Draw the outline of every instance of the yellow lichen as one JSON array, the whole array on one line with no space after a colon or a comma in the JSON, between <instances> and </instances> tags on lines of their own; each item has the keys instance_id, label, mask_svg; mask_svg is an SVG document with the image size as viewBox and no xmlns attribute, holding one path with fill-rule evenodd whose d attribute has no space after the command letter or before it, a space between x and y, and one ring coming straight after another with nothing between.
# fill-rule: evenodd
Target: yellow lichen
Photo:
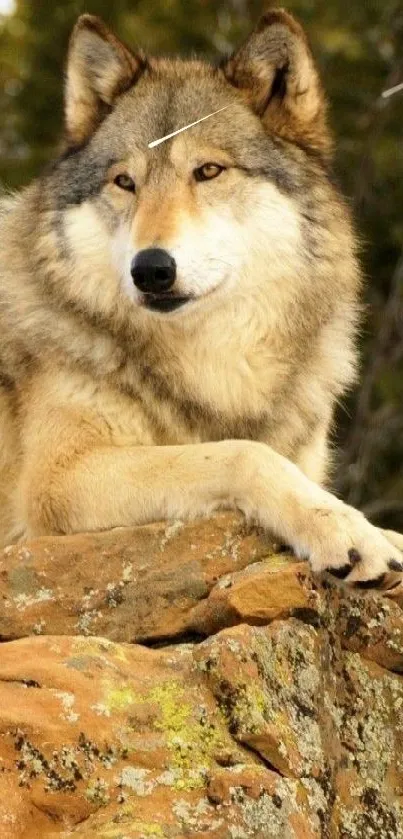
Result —
<instances>
[{"instance_id":1,"label":"yellow lichen","mask_svg":"<svg viewBox=\"0 0 403 839\"><path fill-rule=\"evenodd\" d=\"M133 826L136 830L141 831L144 835L149 836L156 836L160 837L165 835L164 834L161 826L156 823L152 823L136 822Z\"/></svg>"},{"instance_id":2,"label":"yellow lichen","mask_svg":"<svg viewBox=\"0 0 403 839\"><path fill-rule=\"evenodd\" d=\"M161 714L161 720L155 723L155 727L167 734L173 735L182 732L185 722L191 714L191 707L187 704L181 701L184 693L183 689L178 682L170 681L162 684L151 690L147 698L156 703L159 707Z\"/></svg>"},{"instance_id":3,"label":"yellow lichen","mask_svg":"<svg viewBox=\"0 0 403 839\"><path fill-rule=\"evenodd\" d=\"M106 708L109 712L118 711L123 711L134 704L142 701L142 697L126 684L116 685L108 683L102 701Z\"/></svg>"},{"instance_id":4,"label":"yellow lichen","mask_svg":"<svg viewBox=\"0 0 403 839\"><path fill-rule=\"evenodd\" d=\"M262 567L270 571L276 571L285 570L291 566L295 562L295 558L290 555L286 554L270 554L265 557L262 563Z\"/></svg>"},{"instance_id":5,"label":"yellow lichen","mask_svg":"<svg viewBox=\"0 0 403 839\"><path fill-rule=\"evenodd\" d=\"M265 713L267 706L267 701L263 691L255 686L253 688L249 688L248 691L247 698L250 703L252 708L256 708L262 715Z\"/></svg>"},{"instance_id":6,"label":"yellow lichen","mask_svg":"<svg viewBox=\"0 0 403 839\"><path fill-rule=\"evenodd\" d=\"M79 655L97 657L101 656L103 658L107 655L118 659L122 661L127 661L127 656L125 650L124 645L115 643L106 638L93 636L94 637L85 637L81 636L74 639L72 650L72 655Z\"/></svg>"},{"instance_id":7,"label":"yellow lichen","mask_svg":"<svg viewBox=\"0 0 403 839\"><path fill-rule=\"evenodd\" d=\"M216 725L202 718L198 720L192 719L192 711L191 706L183 701L184 691L179 683L171 681L152 689L147 698L157 703L159 707L161 716L154 724L156 729L165 735L167 745L171 753L171 766L176 776L174 785L177 789L188 790L202 787L205 783L204 774L205 770L212 765L214 752L223 745L222 739Z\"/></svg>"}]
</instances>

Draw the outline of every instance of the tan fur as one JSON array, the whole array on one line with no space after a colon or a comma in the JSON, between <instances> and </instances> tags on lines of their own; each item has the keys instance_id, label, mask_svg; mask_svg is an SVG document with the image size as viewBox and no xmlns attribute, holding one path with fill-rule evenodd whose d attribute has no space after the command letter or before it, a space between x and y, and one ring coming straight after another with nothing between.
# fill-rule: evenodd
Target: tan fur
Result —
<instances>
[{"instance_id":1,"label":"tan fur","mask_svg":"<svg viewBox=\"0 0 403 839\"><path fill-rule=\"evenodd\" d=\"M349 213L325 171L330 144L321 85L304 35L289 14L269 13L245 45L218 70L200 62L137 59L98 22L85 15L75 30L69 57L66 110L68 138L84 147L71 150L40 180L16 198L3 202L1 218L0 353L0 542L50 533L65 533L135 524L160 518L204 515L220 507L236 507L275 531L301 555L309 555L315 571L346 566L352 548L361 555L348 581L382 579L388 587L396 580L387 563L402 560L397 546L323 488L329 469L329 439L334 403L355 378L355 338L360 280ZM178 268L176 293L194 298L172 316L148 311L145 298L135 291L129 272L132 255L147 247L161 247L174 254ZM150 152L147 143L228 103L232 107ZM194 172L208 161L225 168L212 183L198 183ZM136 195L118 188L114 178L123 172L136 182ZM272 87L281 70L281 90Z\"/></svg>"},{"instance_id":2,"label":"tan fur","mask_svg":"<svg viewBox=\"0 0 403 839\"><path fill-rule=\"evenodd\" d=\"M90 15L83 15L79 20L71 37L66 85L66 127L70 142L79 144L84 141L98 125L102 118L105 107L111 106L118 95L128 88L141 71L142 56L134 56L107 28L98 18ZM93 51L99 49L99 39L102 39L102 55L99 55L96 67L89 60ZM96 73L88 73L88 69L96 69Z\"/></svg>"},{"instance_id":3,"label":"tan fur","mask_svg":"<svg viewBox=\"0 0 403 839\"><path fill-rule=\"evenodd\" d=\"M227 77L241 89L255 108L262 114L262 119L279 135L293 141L299 141L304 137L304 142L326 154L330 154L332 150L332 140L328 126L325 96L304 31L297 21L289 14L283 10L271 10L263 16L254 32L235 56L228 64L226 69ZM284 99L280 103L277 97L270 98L270 90L277 73L277 82L281 83L282 77L286 72L288 76ZM271 62L271 74L267 73L267 60ZM271 35L267 39L268 28Z\"/></svg>"}]
</instances>

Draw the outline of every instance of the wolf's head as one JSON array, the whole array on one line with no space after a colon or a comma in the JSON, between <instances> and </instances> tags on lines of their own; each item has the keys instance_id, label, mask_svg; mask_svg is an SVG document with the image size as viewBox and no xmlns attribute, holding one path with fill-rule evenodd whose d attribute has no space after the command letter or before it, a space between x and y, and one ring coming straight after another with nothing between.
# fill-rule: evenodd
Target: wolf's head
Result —
<instances>
[{"instance_id":1,"label":"wolf's head","mask_svg":"<svg viewBox=\"0 0 403 839\"><path fill-rule=\"evenodd\" d=\"M269 11L242 47L217 67L201 61L153 59L131 51L111 33L99 19L86 15L80 18L72 35L67 68L66 101L67 150L49 175L48 188L62 220L63 244L85 278L86 294L94 300L104 295L132 312L134 306L175 319L220 303L229 294L270 293L271 284L288 283L306 274L306 266L318 257L319 238L302 230L308 219L313 227L325 201L325 169L331 150L323 91L305 35L297 22L286 11Z\"/></svg>"}]
</instances>

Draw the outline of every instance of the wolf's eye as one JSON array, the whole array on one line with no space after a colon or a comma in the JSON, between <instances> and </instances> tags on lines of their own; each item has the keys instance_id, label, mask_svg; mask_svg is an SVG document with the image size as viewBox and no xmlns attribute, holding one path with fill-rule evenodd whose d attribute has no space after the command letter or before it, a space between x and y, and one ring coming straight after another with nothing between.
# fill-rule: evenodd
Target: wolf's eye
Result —
<instances>
[{"instance_id":1,"label":"wolf's eye","mask_svg":"<svg viewBox=\"0 0 403 839\"><path fill-rule=\"evenodd\" d=\"M194 170L194 176L197 182L210 180L215 178L223 172L225 167L218 164L212 163L207 163L202 166Z\"/></svg>"},{"instance_id":2,"label":"wolf's eye","mask_svg":"<svg viewBox=\"0 0 403 839\"><path fill-rule=\"evenodd\" d=\"M120 188L127 191L134 193L135 191L135 183L133 179L128 175L123 173L118 175L114 178L114 184Z\"/></svg>"}]
</instances>

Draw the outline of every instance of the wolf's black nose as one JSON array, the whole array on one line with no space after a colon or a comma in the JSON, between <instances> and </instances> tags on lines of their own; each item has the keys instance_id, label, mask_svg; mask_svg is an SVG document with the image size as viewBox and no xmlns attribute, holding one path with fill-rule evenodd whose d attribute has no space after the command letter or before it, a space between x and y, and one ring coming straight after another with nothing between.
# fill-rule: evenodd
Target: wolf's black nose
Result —
<instances>
[{"instance_id":1,"label":"wolf's black nose","mask_svg":"<svg viewBox=\"0 0 403 839\"><path fill-rule=\"evenodd\" d=\"M131 264L131 274L135 284L138 289L143 292L157 294L168 291L174 284L176 277L176 263L173 257L166 251L162 249L151 248L140 251L133 260Z\"/></svg>"}]
</instances>

